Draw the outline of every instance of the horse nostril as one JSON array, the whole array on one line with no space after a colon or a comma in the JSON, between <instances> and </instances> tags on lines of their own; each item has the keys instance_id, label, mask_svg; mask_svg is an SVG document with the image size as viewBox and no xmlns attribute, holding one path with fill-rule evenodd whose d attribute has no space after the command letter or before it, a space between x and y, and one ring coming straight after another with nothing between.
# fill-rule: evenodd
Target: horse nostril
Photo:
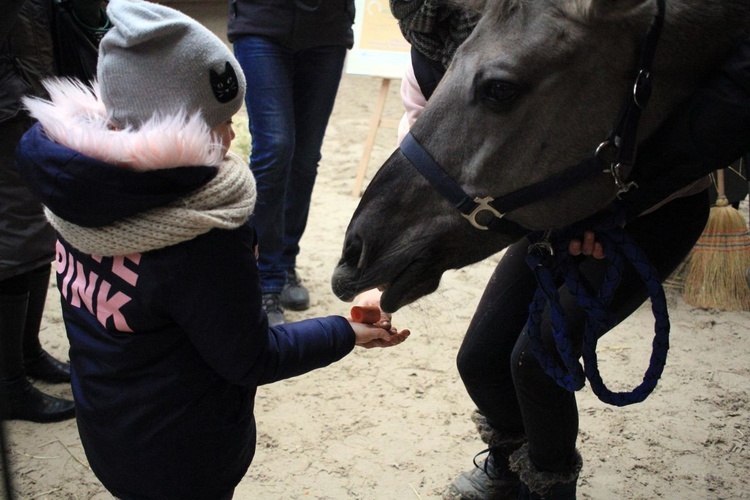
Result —
<instances>
[{"instance_id":1,"label":"horse nostril","mask_svg":"<svg viewBox=\"0 0 750 500\"><path fill-rule=\"evenodd\" d=\"M355 234L354 236L348 237L346 243L341 259L344 264L350 267L356 268L359 264L362 252L363 246L361 238Z\"/></svg>"}]
</instances>

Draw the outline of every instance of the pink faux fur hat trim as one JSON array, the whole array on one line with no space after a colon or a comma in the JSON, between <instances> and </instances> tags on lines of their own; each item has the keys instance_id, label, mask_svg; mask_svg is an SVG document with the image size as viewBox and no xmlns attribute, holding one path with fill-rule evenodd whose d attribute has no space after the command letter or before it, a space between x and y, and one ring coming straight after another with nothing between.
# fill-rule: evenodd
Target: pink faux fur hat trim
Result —
<instances>
[{"instance_id":1,"label":"pink faux fur hat trim","mask_svg":"<svg viewBox=\"0 0 750 500\"><path fill-rule=\"evenodd\" d=\"M220 142L213 134L199 113L189 116L183 113L173 116L156 116L137 129L112 130L104 105L100 97L98 84L94 82L92 89L75 80L69 79L49 79L43 83L50 96L50 101L37 98L24 97L24 103L33 118L39 121L48 137L58 143L83 154L108 163L142 171L187 166L219 166L225 155Z\"/></svg>"}]
</instances>

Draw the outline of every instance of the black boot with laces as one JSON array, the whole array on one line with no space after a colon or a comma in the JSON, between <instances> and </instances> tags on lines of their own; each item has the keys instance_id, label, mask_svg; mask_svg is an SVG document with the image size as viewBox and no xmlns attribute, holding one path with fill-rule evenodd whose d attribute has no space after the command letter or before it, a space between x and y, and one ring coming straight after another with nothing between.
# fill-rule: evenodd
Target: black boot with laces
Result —
<instances>
[{"instance_id":1,"label":"black boot with laces","mask_svg":"<svg viewBox=\"0 0 750 500\"><path fill-rule=\"evenodd\" d=\"M283 308L281 304L280 293L264 293L262 296L262 306L267 315L269 326L277 326L285 323L286 321Z\"/></svg>"},{"instance_id":2,"label":"black boot with laces","mask_svg":"<svg viewBox=\"0 0 750 500\"><path fill-rule=\"evenodd\" d=\"M281 303L284 308L291 310L298 311L307 310L310 305L309 291L304 286L295 270L287 271L286 282L281 293Z\"/></svg>"},{"instance_id":3,"label":"black boot with laces","mask_svg":"<svg viewBox=\"0 0 750 500\"><path fill-rule=\"evenodd\" d=\"M520 480L517 474L509 470L507 454L503 453L500 449L491 448L478 453L474 458L474 468L459 475L448 487L443 496L445 500L508 500L517 498L520 484ZM485 459L481 460L482 454L487 454Z\"/></svg>"}]
</instances>

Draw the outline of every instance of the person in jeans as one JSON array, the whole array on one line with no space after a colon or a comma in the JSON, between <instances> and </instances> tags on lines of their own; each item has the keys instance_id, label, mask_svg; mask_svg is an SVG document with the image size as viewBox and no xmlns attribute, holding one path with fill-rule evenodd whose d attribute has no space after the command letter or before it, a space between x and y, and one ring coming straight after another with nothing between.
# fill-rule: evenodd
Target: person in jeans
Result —
<instances>
[{"instance_id":1,"label":"person in jeans","mask_svg":"<svg viewBox=\"0 0 750 500\"><path fill-rule=\"evenodd\" d=\"M306 310L310 303L309 293L302 284L296 269L296 260L300 250L299 244L307 223L311 197L321 156L321 147L340 81L347 49L353 46L354 1L350 0L335 2L316 0L232 0L229 13L228 38L247 78L246 104L252 141L250 167L256 179L258 192L258 203L252 222L258 231L260 256L259 260L264 306L272 325L285 323L284 309Z\"/></svg>"}]
</instances>

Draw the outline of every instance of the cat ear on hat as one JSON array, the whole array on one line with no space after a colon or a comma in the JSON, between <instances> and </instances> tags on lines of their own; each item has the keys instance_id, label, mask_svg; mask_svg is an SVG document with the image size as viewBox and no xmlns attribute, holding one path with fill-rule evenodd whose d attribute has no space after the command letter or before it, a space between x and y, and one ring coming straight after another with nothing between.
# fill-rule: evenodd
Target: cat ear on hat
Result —
<instances>
[{"instance_id":1,"label":"cat ear on hat","mask_svg":"<svg viewBox=\"0 0 750 500\"><path fill-rule=\"evenodd\" d=\"M239 80L232 64L226 60L224 69L222 73L218 73L214 69L210 69L209 73L211 86L214 95L219 102L223 104L230 102L237 97L239 90Z\"/></svg>"}]
</instances>

